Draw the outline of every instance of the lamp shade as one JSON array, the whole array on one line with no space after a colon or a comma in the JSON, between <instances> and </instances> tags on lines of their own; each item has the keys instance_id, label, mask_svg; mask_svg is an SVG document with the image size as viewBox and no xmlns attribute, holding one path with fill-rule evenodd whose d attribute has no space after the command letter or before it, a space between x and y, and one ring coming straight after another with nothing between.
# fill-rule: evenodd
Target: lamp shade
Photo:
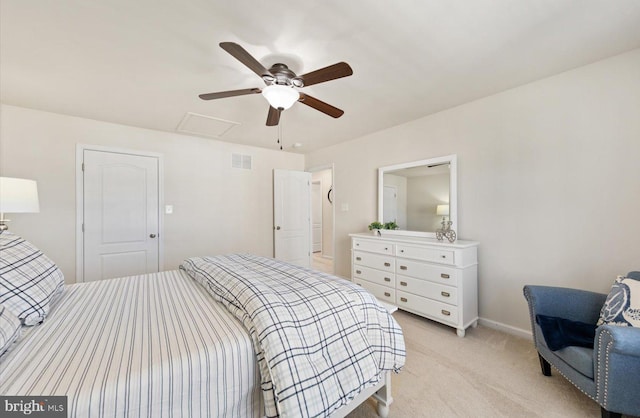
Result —
<instances>
[{"instance_id":1,"label":"lamp shade","mask_svg":"<svg viewBox=\"0 0 640 418\"><path fill-rule=\"evenodd\" d=\"M0 213L32 213L39 212L39 205L37 188L37 184L35 180L6 177L0 177Z\"/></svg>"},{"instance_id":2,"label":"lamp shade","mask_svg":"<svg viewBox=\"0 0 640 418\"><path fill-rule=\"evenodd\" d=\"M262 94L273 108L285 110L288 109L298 100L300 96L299 92L291 87L283 85L274 84L266 87L262 90Z\"/></svg>"},{"instance_id":3,"label":"lamp shade","mask_svg":"<svg viewBox=\"0 0 640 418\"><path fill-rule=\"evenodd\" d=\"M448 216L449 214L449 205L437 205L436 210L436 214L440 216Z\"/></svg>"}]
</instances>

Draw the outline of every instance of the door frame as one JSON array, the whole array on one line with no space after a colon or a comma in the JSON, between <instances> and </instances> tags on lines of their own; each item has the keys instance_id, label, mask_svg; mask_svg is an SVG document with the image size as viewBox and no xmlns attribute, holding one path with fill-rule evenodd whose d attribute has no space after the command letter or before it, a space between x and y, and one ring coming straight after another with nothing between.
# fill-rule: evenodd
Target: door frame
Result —
<instances>
[{"instance_id":1,"label":"door frame","mask_svg":"<svg viewBox=\"0 0 640 418\"><path fill-rule=\"evenodd\" d=\"M332 163L325 164L311 167L305 170L306 171L312 173L321 171L326 170L331 170L331 183L333 195L333 204L331 205L332 217L332 223L331 227L332 233L332 244L333 254L331 258L333 260L332 267L332 274L336 275L336 262L335 264L336 256L336 226L336 197L337 195L335 179L335 165L336 164Z\"/></svg>"},{"instance_id":2,"label":"door frame","mask_svg":"<svg viewBox=\"0 0 640 418\"><path fill-rule=\"evenodd\" d=\"M83 227L84 201L83 163L84 151L96 151L156 158L158 159L158 246L158 266L160 271L164 270L164 220L163 216L164 200L164 188L163 155L159 153L154 152L130 149L97 145L82 144L78 143L76 146L76 223L75 227L76 231L76 282L84 282L84 236L82 228Z\"/></svg>"}]
</instances>

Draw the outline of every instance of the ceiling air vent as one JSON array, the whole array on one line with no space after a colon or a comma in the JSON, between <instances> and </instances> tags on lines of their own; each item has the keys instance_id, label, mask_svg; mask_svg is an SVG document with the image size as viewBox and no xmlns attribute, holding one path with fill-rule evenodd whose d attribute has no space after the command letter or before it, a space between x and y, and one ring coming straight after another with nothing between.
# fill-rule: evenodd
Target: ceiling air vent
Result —
<instances>
[{"instance_id":1,"label":"ceiling air vent","mask_svg":"<svg viewBox=\"0 0 640 418\"><path fill-rule=\"evenodd\" d=\"M215 138L220 138L224 135L231 129L240 123L191 112L187 112L178 126L176 131L188 134L192 134Z\"/></svg>"},{"instance_id":2,"label":"ceiling air vent","mask_svg":"<svg viewBox=\"0 0 640 418\"><path fill-rule=\"evenodd\" d=\"M232 153L232 168L245 169L251 170L252 168L252 156L250 155L245 155L236 153Z\"/></svg>"}]
</instances>

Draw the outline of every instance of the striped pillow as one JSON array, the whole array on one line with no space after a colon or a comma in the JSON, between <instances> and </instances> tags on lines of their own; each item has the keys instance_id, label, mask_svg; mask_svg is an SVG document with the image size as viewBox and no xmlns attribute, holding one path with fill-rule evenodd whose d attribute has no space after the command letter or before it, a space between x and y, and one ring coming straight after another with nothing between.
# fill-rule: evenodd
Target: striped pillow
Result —
<instances>
[{"instance_id":1,"label":"striped pillow","mask_svg":"<svg viewBox=\"0 0 640 418\"><path fill-rule=\"evenodd\" d=\"M21 323L19 319L4 306L0 304L0 358L8 350L11 345L18 337L21 331Z\"/></svg>"},{"instance_id":2,"label":"striped pillow","mask_svg":"<svg viewBox=\"0 0 640 418\"><path fill-rule=\"evenodd\" d=\"M30 326L42 323L47 315L51 298L64 288L64 276L57 266L37 248L22 238L8 231L0 231L0 304L4 305L20 319L23 325Z\"/></svg>"}]
</instances>

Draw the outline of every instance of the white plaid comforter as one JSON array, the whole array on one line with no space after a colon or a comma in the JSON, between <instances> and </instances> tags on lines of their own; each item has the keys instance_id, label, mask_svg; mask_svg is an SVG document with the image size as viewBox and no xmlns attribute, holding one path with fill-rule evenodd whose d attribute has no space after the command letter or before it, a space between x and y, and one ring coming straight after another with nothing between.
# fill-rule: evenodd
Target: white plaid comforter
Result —
<instances>
[{"instance_id":1,"label":"white plaid comforter","mask_svg":"<svg viewBox=\"0 0 640 418\"><path fill-rule=\"evenodd\" d=\"M266 413L267 417L326 417L347 403L367 387L375 385L381 378L382 370L399 371L405 360L405 349L402 331L391 315L367 292L355 284L333 276L271 259L249 255L188 258L180 267L203 286L244 324L252 338L261 374Z\"/></svg>"}]
</instances>

